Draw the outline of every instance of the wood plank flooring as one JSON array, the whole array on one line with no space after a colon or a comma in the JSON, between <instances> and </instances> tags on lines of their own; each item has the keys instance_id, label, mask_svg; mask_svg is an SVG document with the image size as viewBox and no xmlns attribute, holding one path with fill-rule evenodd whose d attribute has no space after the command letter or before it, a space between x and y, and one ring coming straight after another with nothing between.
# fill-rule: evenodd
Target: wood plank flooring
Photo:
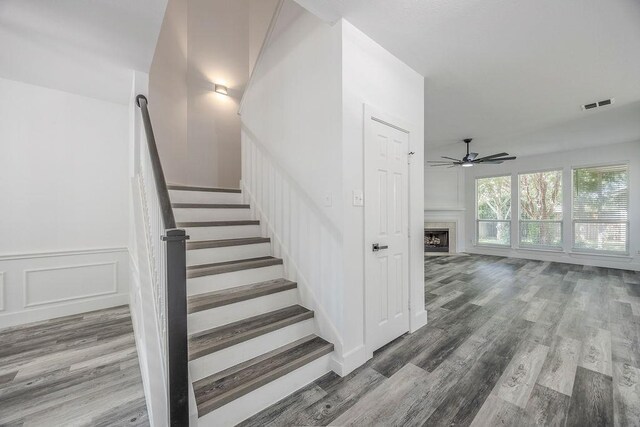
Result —
<instances>
[{"instance_id":1,"label":"wood plank flooring","mask_svg":"<svg viewBox=\"0 0 640 427\"><path fill-rule=\"evenodd\" d=\"M17 426L144 426L149 425L132 326L128 306L123 306L0 330L0 425Z\"/></svg>"},{"instance_id":2,"label":"wood plank flooring","mask_svg":"<svg viewBox=\"0 0 640 427\"><path fill-rule=\"evenodd\" d=\"M404 335L376 352L372 360L343 378L330 373L244 422L245 426L342 425L373 426L526 426L530 425L577 426L639 426L640 420L640 273L620 270L488 256L426 257L425 262L425 287L429 324L415 333Z\"/></svg>"}]
</instances>

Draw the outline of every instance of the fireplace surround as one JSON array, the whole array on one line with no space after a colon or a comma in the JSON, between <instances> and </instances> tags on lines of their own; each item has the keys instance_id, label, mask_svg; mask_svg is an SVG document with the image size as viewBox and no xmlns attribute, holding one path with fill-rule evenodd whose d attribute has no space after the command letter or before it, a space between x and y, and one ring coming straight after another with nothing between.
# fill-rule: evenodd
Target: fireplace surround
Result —
<instances>
[{"instance_id":1,"label":"fireplace surround","mask_svg":"<svg viewBox=\"0 0 640 427\"><path fill-rule=\"evenodd\" d=\"M426 221L424 223L424 237L425 235L424 250L425 253L457 253L456 241L457 223L454 221L440 221L436 222Z\"/></svg>"}]
</instances>

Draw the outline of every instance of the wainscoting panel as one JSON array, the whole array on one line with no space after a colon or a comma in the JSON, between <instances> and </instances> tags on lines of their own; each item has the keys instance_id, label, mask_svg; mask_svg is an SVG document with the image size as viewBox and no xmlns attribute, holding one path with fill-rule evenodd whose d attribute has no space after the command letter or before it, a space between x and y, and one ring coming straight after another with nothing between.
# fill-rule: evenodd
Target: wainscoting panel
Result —
<instances>
[{"instance_id":1,"label":"wainscoting panel","mask_svg":"<svg viewBox=\"0 0 640 427\"><path fill-rule=\"evenodd\" d=\"M124 247L44 253L0 255L0 328L80 313L124 304L128 304L128 250Z\"/></svg>"},{"instance_id":2,"label":"wainscoting panel","mask_svg":"<svg viewBox=\"0 0 640 427\"><path fill-rule=\"evenodd\" d=\"M342 307L337 304L334 295L342 290L341 277L334 273L339 271L342 260L341 247L341 234L316 204L298 184L270 154L247 130L243 128L242 137L242 163L243 179L241 185L245 202L250 204L255 219L260 220L264 235L270 237L274 255L284 260L285 278L298 282L298 290L302 305L315 311L314 320L318 328L316 333L335 345L335 354L342 354L342 340L333 321L342 317Z\"/></svg>"},{"instance_id":3,"label":"wainscoting panel","mask_svg":"<svg viewBox=\"0 0 640 427\"><path fill-rule=\"evenodd\" d=\"M117 262L110 262L106 263L98 263L29 270L25 270L24 279L24 307L31 307L35 306L117 293Z\"/></svg>"}]
</instances>

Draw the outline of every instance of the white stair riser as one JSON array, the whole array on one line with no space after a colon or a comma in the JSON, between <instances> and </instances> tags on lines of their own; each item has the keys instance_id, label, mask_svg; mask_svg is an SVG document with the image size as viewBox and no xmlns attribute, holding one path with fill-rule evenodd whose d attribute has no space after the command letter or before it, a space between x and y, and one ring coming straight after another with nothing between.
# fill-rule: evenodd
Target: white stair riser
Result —
<instances>
[{"instance_id":1,"label":"white stair riser","mask_svg":"<svg viewBox=\"0 0 640 427\"><path fill-rule=\"evenodd\" d=\"M233 426L277 402L297 390L314 381L330 371L329 367L331 354L327 354L278 379L267 384L199 418L198 427L212 426L221 427Z\"/></svg>"},{"instance_id":2,"label":"white stair riser","mask_svg":"<svg viewBox=\"0 0 640 427\"><path fill-rule=\"evenodd\" d=\"M243 270L220 274L197 277L187 279L187 292L189 296L202 293L211 292L238 286L276 279L284 277L283 265L279 264L272 266Z\"/></svg>"},{"instance_id":3,"label":"white stair riser","mask_svg":"<svg viewBox=\"0 0 640 427\"><path fill-rule=\"evenodd\" d=\"M240 238L257 237L261 237L261 229L259 225L247 225L243 226L226 226L204 227L190 227L186 228L186 233L190 236L190 240L194 241L201 240L214 240Z\"/></svg>"},{"instance_id":4,"label":"white stair riser","mask_svg":"<svg viewBox=\"0 0 640 427\"><path fill-rule=\"evenodd\" d=\"M237 204L242 203L242 195L239 193L233 193L215 192L197 191L169 190L171 203L202 203L225 204Z\"/></svg>"},{"instance_id":5,"label":"white stair riser","mask_svg":"<svg viewBox=\"0 0 640 427\"><path fill-rule=\"evenodd\" d=\"M199 358L189 362L190 376L193 382L201 379L281 347L303 338L314 333L314 323L313 319L308 319L269 333L210 354Z\"/></svg>"},{"instance_id":6,"label":"white stair riser","mask_svg":"<svg viewBox=\"0 0 640 427\"><path fill-rule=\"evenodd\" d=\"M243 301L194 313L188 315L188 332L191 334L220 326L261 314L298 304L297 289L289 290Z\"/></svg>"},{"instance_id":7,"label":"white stair riser","mask_svg":"<svg viewBox=\"0 0 640 427\"><path fill-rule=\"evenodd\" d=\"M176 222L191 222L214 221L241 220L247 220L251 219L251 214L250 209L240 208L174 208L174 211Z\"/></svg>"},{"instance_id":8,"label":"white stair riser","mask_svg":"<svg viewBox=\"0 0 640 427\"><path fill-rule=\"evenodd\" d=\"M271 246L269 242L256 244L200 249L187 250L187 265L189 266L245 259L269 256L271 253Z\"/></svg>"}]
</instances>

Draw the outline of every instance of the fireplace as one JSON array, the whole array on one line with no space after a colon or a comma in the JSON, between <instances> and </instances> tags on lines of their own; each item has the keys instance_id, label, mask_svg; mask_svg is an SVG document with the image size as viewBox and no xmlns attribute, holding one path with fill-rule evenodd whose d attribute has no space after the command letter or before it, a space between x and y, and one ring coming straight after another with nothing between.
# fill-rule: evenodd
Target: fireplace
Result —
<instances>
[{"instance_id":1,"label":"fireplace","mask_svg":"<svg viewBox=\"0 0 640 427\"><path fill-rule=\"evenodd\" d=\"M449 252L449 229L424 229L424 252Z\"/></svg>"}]
</instances>

